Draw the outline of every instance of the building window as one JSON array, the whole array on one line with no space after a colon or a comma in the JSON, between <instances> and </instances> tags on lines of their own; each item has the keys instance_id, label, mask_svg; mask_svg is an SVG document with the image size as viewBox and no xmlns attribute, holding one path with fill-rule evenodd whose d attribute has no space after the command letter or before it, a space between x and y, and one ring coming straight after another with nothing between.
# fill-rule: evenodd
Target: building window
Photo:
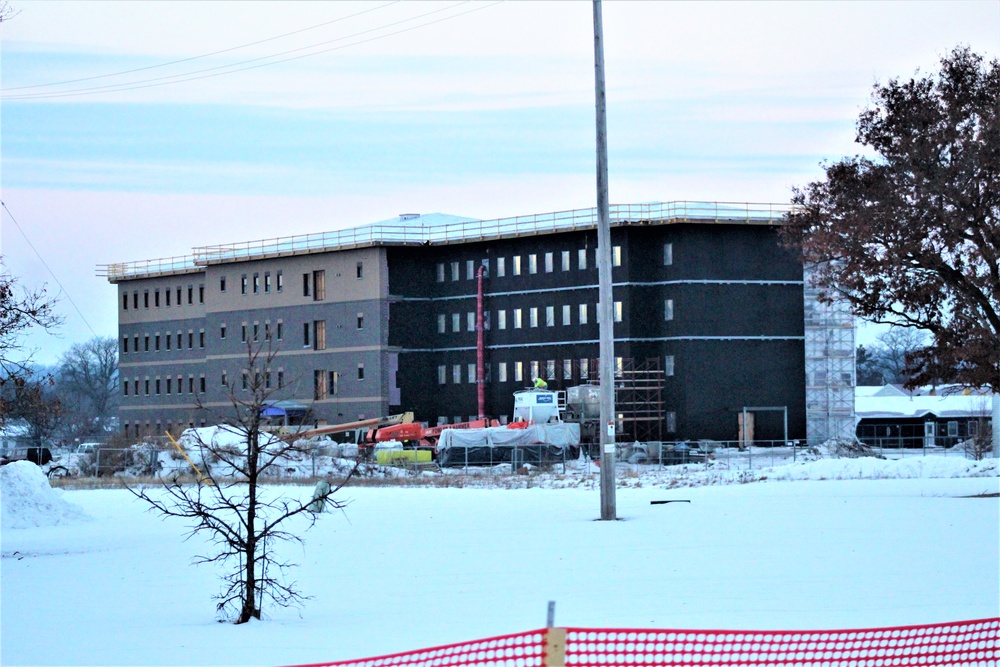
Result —
<instances>
[{"instance_id":1,"label":"building window","mask_svg":"<svg viewBox=\"0 0 1000 667\"><path fill-rule=\"evenodd\" d=\"M436 268L436 282L443 283L445 280L445 267L444 263L437 263Z\"/></svg>"},{"instance_id":2,"label":"building window","mask_svg":"<svg viewBox=\"0 0 1000 667\"><path fill-rule=\"evenodd\" d=\"M157 288L154 292L154 307L159 309L160 305L160 292Z\"/></svg>"},{"instance_id":3,"label":"building window","mask_svg":"<svg viewBox=\"0 0 1000 667\"><path fill-rule=\"evenodd\" d=\"M498 382L507 382L507 362L498 362Z\"/></svg>"},{"instance_id":4,"label":"building window","mask_svg":"<svg viewBox=\"0 0 1000 667\"><path fill-rule=\"evenodd\" d=\"M144 380L144 395L148 396L150 393L150 381L147 377Z\"/></svg>"},{"instance_id":5,"label":"building window","mask_svg":"<svg viewBox=\"0 0 1000 667\"><path fill-rule=\"evenodd\" d=\"M442 334L447 332L447 319L446 314L438 314L438 333Z\"/></svg>"},{"instance_id":6,"label":"building window","mask_svg":"<svg viewBox=\"0 0 1000 667\"><path fill-rule=\"evenodd\" d=\"M546 326L549 327L555 326L554 306L546 306Z\"/></svg>"},{"instance_id":7,"label":"building window","mask_svg":"<svg viewBox=\"0 0 1000 667\"><path fill-rule=\"evenodd\" d=\"M664 302L664 321L672 321L674 318L674 304L672 299L666 299Z\"/></svg>"},{"instance_id":8,"label":"building window","mask_svg":"<svg viewBox=\"0 0 1000 667\"><path fill-rule=\"evenodd\" d=\"M227 328L225 323L220 324L220 339L226 339L226 330Z\"/></svg>"},{"instance_id":9,"label":"building window","mask_svg":"<svg viewBox=\"0 0 1000 667\"><path fill-rule=\"evenodd\" d=\"M303 346L306 347L310 346L310 325L307 321L303 326Z\"/></svg>"},{"instance_id":10,"label":"building window","mask_svg":"<svg viewBox=\"0 0 1000 667\"><path fill-rule=\"evenodd\" d=\"M476 316L475 312L467 312L467 330L471 332L476 330Z\"/></svg>"},{"instance_id":11,"label":"building window","mask_svg":"<svg viewBox=\"0 0 1000 667\"><path fill-rule=\"evenodd\" d=\"M147 309L149 308L149 290L144 290L143 298L144 300L144 308Z\"/></svg>"},{"instance_id":12,"label":"building window","mask_svg":"<svg viewBox=\"0 0 1000 667\"><path fill-rule=\"evenodd\" d=\"M615 357L615 361L614 374L616 378L622 378L624 373L623 368L623 357Z\"/></svg>"},{"instance_id":13,"label":"building window","mask_svg":"<svg viewBox=\"0 0 1000 667\"><path fill-rule=\"evenodd\" d=\"M452 313L452 332L460 332L460 313Z\"/></svg>"},{"instance_id":14,"label":"building window","mask_svg":"<svg viewBox=\"0 0 1000 667\"><path fill-rule=\"evenodd\" d=\"M522 319L522 309L513 309L514 319L514 329L521 329L523 324Z\"/></svg>"},{"instance_id":15,"label":"building window","mask_svg":"<svg viewBox=\"0 0 1000 667\"><path fill-rule=\"evenodd\" d=\"M314 350L326 350L326 331L325 320L313 321L313 346Z\"/></svg>"},{"instance_id":16,"label":"building window","mask_svg":"<svg viewBox=\"0 0 1000 667\"><path fill-rule=\"evenodd\" d=\"M170 308L171 304L171 289L167 289L164 293L165 299L165 306Z\"/></svg>"},{"instance_id":17,"label":"building window","mask_svg":"<svg viewBox=\"0 0 1000 667\"><path fill-rule=\"evenodd\" d=\"M568 304L562 306L562 325L566 326L571 324L571 306Z\"/></svg>"},{"instance_id":18,"label":"building window","mask_svg":"<svg viewBox=\"0 0 1000 667\"><path fill-rule=\"evenodd\" d=\"M550 380L555 378L555 360L546 360L546 378Z\"/></svg>"},{"instance_id":19,"label":"building window","mask_svg":"<svg viewBox=\"0 0 1000 667\"><path fill-rule=\"evenodd\" d=\"M514 364L514 382L523 382L523 361L515 361Z\"/></svg>"},{"instance_id":20,"label":"building window","mask_svg":"<svg viewBox=\"0 0 1000 667\"><path fill-rule=\"evenodd\" d=\"M134 291L133 294L133 309L138 309L138 291Z\"/></svg>"},{"instance_id":21,"label":"building window","mask_svg":"<svg viewBox=\"0 0 1000 667\"><path fill-rule=\"evenodd\" d=\"M474 260L466 260L466 267L467 279L471 280L475 279L475 264Z\"/></svg>"},{"instance_id":22,"label":"building window","mask_svg":"<svg viewBox=\"0 0 1000 667\"><path fill-rule=\"evenodd\" d=\"M320 301L325 300L325 270L317 270L313 272L313 301Z\"/></svg>"},{"instance_id":23,"label":"building window","mask_svg":"<svg viewBox=\"0 0 1000 667\"><path fill-rule=\"evenodd\" d=\"M314 400L322 400L327 398L326 372L322 370L314 370Z\"/></svg>"},{"instance_id":24,"label":"building window","mask_svg":"<svg viewBox=\"0 0 1000 667\"><path fill-rule=\"evenodd\" d=\"M247 323L243 322L241 326L241 342L246 343L248 339L247 336Z\"/></svg>"},{"instance_id":25,"label":"building window","mask_svg":"<svg viewBox=\"0 0 1000 667\"><path fill-rule=\"evenodd\" d=\"M165 390L166 395L171 395L172 393L172 386L173 382L171 377L167 377L169 378L166 378L166 392Z\"/></svg>"},{"instance_id":26,"label":"building window","mask_svg":"<svg viewBox=\"0 0 1000 667\"><path fill-rule=\"evenodd\" d=\"M612 266L617 267L621 266L622 256L621 250L621 246L612 246Z\"/></svg>"},{"instance_id":27,"label":"building window","mask_svg":"<svg viewBox=\"0 0 1000 667\"><path fill-rule=\"evenodd\" d=\"M521 256L513 256L513 275L517 276L521 275Z\"/></svg>"},{"instance_id":28,"label":"building window","mask_svg":"<svg viewBox=\"0 0 1000 667\"><path fill-rule=\"evenodd\" d=\"M154 337L155 344L154 351L160 351L161 348L160 343L160 334L156 333Z\"/></svg>"},{"instance_id":29,"label":"building window","mask_svg":"<svg viewBox=\"0 0 1000 667\"><path fill-rule=\"evenodd\" d=\"M188 333L188 349L193 349L194 347L194 334L193 330L189 330Z\"/></svg>"},{"instance_id":30,"label":"building window","mask_svg":"<svg viewBox=\"0 0 1000 667\"><path fill-rule=\"evenodd\" d=\"M165 334L165 348L167 351L171 350L171 336L169 333Z\"/></svg>"},{"instance_id":31,"label":"building window","mask_svg":"<svg viewBox=\"0 0 1000 667\"><path fill-rule=\"evenodd\" d=\"M160 395L161 391L161 380L158 376L155 380L155 395Z\"/></svg>"},{"instance_id":32,"label":"building window","mask_svg":"<svg viewBox=\"0 0 1000 667\"><path fill-rule=\"evenodd\" d=\"M588 304L582 303L579 306L579 324L584 325L588 323Z\"/></svg>"},{"instance_id":33,"label":"building window","mask_svg":"<svg viewBox=\"0 0 1000 667\"><path fill-rule=\"evenodd\" d=\"M271 325L270 321L265 321L264 328L264 339L269 342L272 338L272 334Z\"/></svg>"},{"instance_id":34,"label":"building window","mask_svg":"<svg viewBox=\"0 0 1000 667\"><path fill-rule=\"evenodd\" d=\"M228 386L228 381L227 372L228 371L224 370L221 373L221 386L225 387Z\"/></svg>"},{"instance_id":35,"label":"building window","mask_svg":"<svg viewBox=\"0 0 1000 667\"><path fill-rule=\"evenodd\" d=\"M276 278L276 289L279 293L283 291L283 275L282 270L277 270L275 278Z\"/></svg>"},{"instance_id":36,"label":"building window","mask_svg":"<svg viewBox=\"0 0 1000 667\"><path fill-rule=\"evenodd\" d=\"M129 384L127 381L123 383L123 395L128 397L129 393Z\"/></svg>"},{"instance_id":37,"label":"building window","mask_svg":"<svg viewBox=\"0 0 1000 667\"><path fill-rule=\"evenodd\" d=\"M283 323L281 319L276 322L276 337L279 342L283 339Z\"/></svg>"},{"instance_id":38,"label":"building window","mask_svg":"<svg viewBox=\"0 0 1000 667\"><path fill-rule=\"evenodd\" d=\"M329 371L328 376L329 380L328 391L331 396L339 394L339 372L335 371Z\"/></svg>"},{"instance_id":39,"label":"building window","mask_svg":"<svg viewBox=\"0 0 1000 667\"><path fill-rule=\"evenodd\" d=\"M531 307L529 310L529 328L538 328L538 307Z\"/></svg>"},{"instance_id":40,"label":"building window","mask_svg":"<svg viewBox=\"0 0 1000 667\"><path fill-rule=\"evenodd\" d=\"M578 269L583 270L587 269L587 250L584 248L578 250Z\"/></svg>"},{"instance_id":41,"label":"building window","mask_svg":"<svg viewBox=\"0 0 1000 667\"><path fill-rule=\"evenodd\" d=\"M497 277L505 277L505 257L498 257L496 261L496 267Z\"/></svg>"},{"instance_id":42,"label":"building window","mask_svg":"<svg viewBox=\"0 0 1000 667\"><path fill-rule=\"evenodd\" d=\"M278 387L279 389L284 387L284 374L283 370L278 369L277 377Z\"/></svg>"},{"instance_id":43,"label":"building window","mask_svg":"<svg viewBox=\"0 0 1000 667\"><path fill-rule=\"evenodd\" d=\"M363 279L363 262L358 261L356 265L356 279L360 280Z\"/></svg>"},{"instance_id":44,"label":"building window","mask_svg":"<svg viewBox=\"0 0 1000 667\"><path fill-rule=\"evenodd\" d=\"M528 258L529 270L529 274L536 274L538 269L537 258L537 254L529 254Z\"/></svg>"},{"instance_id":45,"label":"building window","mask_svg":"<svg viewBox=\"0 0 1000 667\"><path fill-rule=\"evenodd\" d=\"M264 277L264 293L271 293L272 285L271 276L270 272L265 272Z\"/></svg>"},{"instance_id":46,"label":"building window","mask_svg":"<svg viewBox=\"0 0 1000 667\"><path fill-rule=\"evenodd\" d=\"M547 252L544 257L545 265L545 272L549 273L553 272L554 268L554 254L551 252Z\"/></svg>"},{"instance_id":47,"label":"building window","mask_svg":"<svg viewBox=\"0 0 1000 667\"><path fill-rule=\"evenodd\" d=\"M221 275L220 280L220 292L226 292L226 277Z\"/></svg>"},{"instance_id":48,"label":"building window","mask_svg":"<svg viewBox=\"0 0 1000 667\"><path fill-rule=\"evenodd\" d=\"M589 379L589 360L586 358L581 358L579 366L580 370L580 375L579 380L582 382L587 382Z\"/></svg>"},{"instance_id":49,"label":"building window","mask_svg":"<svg viewBox=\"0 0 1000 667\"><path fill-rule=\"evenodd\" d=\"M129 352L129 337L127 336L123 336L123 354Z\"/></svg>"},{"instance_id":50,"label":"building window","mask_svg":"<svg viewBox=\"0 0 1000 667\"><path fill-rule=\"evenodd\" d=\"M539 361L533 359L530 363L530 375L529 380L531 379L540 377L539 373L540 371L540 366Z\"/></svg>"},{"instance_id":51,"label":"building window","mask_svg":"<svg viewBox=\"0 0 1000 667\"><path fill-rule=\"evenodd\" d=\"M621 301L613 301L613 322L622 322L623 318L623 306Z\"/></svg>"},{"instance_id":52,"label":"building window","mask_svg":"<svg viewBox=\"0 0 1000 667\"><path fill-rule=\"evenodd\" d=\"M260 280L259 273L255 272L252 279L252 288L254 294L258 294L260 287Z\"/></svg>"},{"instance_id":53,"label":"building window","mask_svg":"<svg viewBox=\"0 0 1000 667\"><path fill-rule=\"evenodd\" d=\"M474 363L469 363L467 366L467 371L468 383L475 384L477 379L476 364Z\"/></svg>"},{"instance_id":54,"label":"building window","mask_svg":"<svg viewBox=\"0 0 1000 667\"><path fill-rule=\"evenodd\" d=\"M562 364L563 368L563 380L572 380L573 376L572 363L572 359L564 359Z\"/></svg>"},{"instance_id":55,"label":"building window","mask_svg":"<svg viewBox=\"0 0 1000 667\"><path fill-rule=\"evenodd\" d=\"M200 284L198 288L199 300L199 304L203 304L204 302L204 285Z\"/></svg>"},{"instance_id":56,"label":"building window","mask_svg":"<svg viewBox=\"0 0 1000 667\"><path fill-rule=\"evenodd\" d=\"M672 243L664 243L663 248L663 266L669 266L673 264L672 253Z\"/></svg>"},{"instance_id":57,"label":"building window","mask_svg":"<svg viewBox=\"0 0 1000 667\"><path fill-rule=\"evenodd\" d=\"M122 306L123 310L128 310L128 294L123 292L122 297Z\"/></svg>"},{"instance_id":58,"label":"building window","mask_svg":"<svg viewBox=\"0 0 1000 667\"><path fill-rule=\"evenodd\" d=\"M461 384L461 366L458 364L454 364L452 368L452 380L453 384Z\"/></svg>"},{"instance_id":59,"label":"building window","mask_svg":"<svg viewBox=\"0 0 1000 667\"><path fill-rule=\"evenodd\" d=\"M357 367L357 378L359 381L365 379L365 367L364 363L359 363Z\"/></svg>"},{"instance_id":60,"label":"building window","mask_svg":"<svg viewBox=\"0 0 1000 667\"><path fill-rule=\"evenodd\" d=\"M561 271L570 271L570 251L561 251Z\"/></svg>"},{"instance_id":61,"label":"building window","mask_svg":"<svg viewBox=\"0 0 1000 667\"><path fill-rule=\"evenodd\" d=\"M357 329L361 331L364 327L364 317L363 313L358 312L356 320L357 324Z\"/></svg>"},{"instance_id":62,"label":"building window","mask_svg":"<svg viewBox=\"0 0 1000 667\"><path fill-rule=\"evenodd\" d=\"M205 330L200 328L199 333L199 348L203 349L205 346Z\"/></svg>"},{"instance_id":63,"label":"building window","mask_svg":"<svg viewBox=\"0 0 1000 667\"><path fill-rule=\"evenodd\" d=\"M446 365L438 365L438 384L442 385L446 384L447 376L447 369Z\"/></svg>"},{"instance_id":64,"label":"building window","mask_svg":"<svg viewBox=\"0 0 1000 667\"><path fill-rule=\"evenodd\" d=\"M253 325L253 342L257 342L259 339L259 322L254 322Z\"/></svg>"},{"instance_id":65,"label":"building window","mask_svg":"<svg viewBox=\"0 0 1000 667\"><path fill-rule=\"evenodd\" d=\"M948 421L947 424L947 437L956 437L959 435L958 428L958 421Z\"/></svg>"},{"instance_id":66,"label":"building window","mask_svg":"<svg viewBox=\"0 0 1000 667\"><path fill-rule=\"evenodd\" d=\"M188 383L189 391L190 395L195 393L194 380L194 376L192 375L188 377Z\"/></svg>"},{"instance_id":67,"label":"building window","mask_svg":"<svg viewBox=\"0 0 1000 667\"><path fill-rule=\"evenodd\" d=\"M501 331L506 329L506 310L498 310L498 327Z\"/></svg>"},{"instance_id":68,"label":"building window","mask_svg":"<svg viewBox=\"0 0 1000 667\"><path fill-rule=\"evenodd\" d=\"M665 376L669 377L674 375L675 359L674 355L665 355L665 364L664 366Z\"/></svg>"},{"instance_id":69,"label":"building window","mask_svg":"<svg viewBox=\"0 0 1000 667\"><path fill-rule=\"evenodd\" d=\"M311 294L310 283L310 273L303 273L303 296L308 298Z\"/></svg>"},{"instance_id":70,"label":"building window","mask_svg":"<svg viewBox=\"0 0 1000 667\"><path fill-rule=\"evenodd\" d=\"M270 370L266 370L264 377L264 383L265 389L270 389L272 385L272 375Z\"/></svg>"},{"instance_id":71,"label":"building window","mask_svg":"<svg viewBox=\"0 0 1000 667\"><path fill-rule=\"evenodd\" d=\"M176 302L178 306L182 305L182 289L181 287L177 287L176 292Z\"/></svg>"},{"instance_id":72,"label":"building window","mask_svg":"<svg viewBox=\"0 0 1000 667\"><path fill-rule=\"evenodd\" d=\"M451 263L451 281L457 281L460 279L459 264L458 260Z\"/></svg>"}]
</instances>

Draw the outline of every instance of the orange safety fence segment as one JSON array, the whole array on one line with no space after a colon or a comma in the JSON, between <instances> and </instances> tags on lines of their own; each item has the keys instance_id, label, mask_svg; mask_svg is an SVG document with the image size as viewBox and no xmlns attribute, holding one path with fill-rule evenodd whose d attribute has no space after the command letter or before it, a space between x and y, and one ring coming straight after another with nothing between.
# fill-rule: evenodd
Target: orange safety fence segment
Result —
<instances>
[{"instance_id":1,"label":"orange safety fence segment","mask_svg":"<svg viewBox=\"0 0 1000 667\"><path fill-rule=\"evenodd\" d=\"M887 628L819 631L722 631L700 630L600 630L566 627L566 666L580 667L617 665L678 666L790 665L834 667L887 667L895 665L911 665L1000 666L1000 619L985 619L976 621Z\"/></svg>"},{"instance_id":2,"label":"orange safety fence segment","mask_svg":"<svg viewBox=\"0 0 1000 667\"><path fill-rule=\"evenodd\" d=\"M302 665L297 667L426 667L437 666L460 667L469 666L498 667L529 667L543 665L546 634L544 629L412 651L365 659Z\"/></svg>"},{"instance_id":3,"label":"orange safety fence segment","mask_svg":"<svg viewBox=\"0 0 1000 667\"><path fill-rule=\"evenodd\" d=\"M645 667L765 667L906 667L911 666L1000 667L1000 617L960 622L885 628L793 631L559 628L545 629L360 660L321 663L301 667L606 667L616 666Z\"/></svg>"}]
</instances>

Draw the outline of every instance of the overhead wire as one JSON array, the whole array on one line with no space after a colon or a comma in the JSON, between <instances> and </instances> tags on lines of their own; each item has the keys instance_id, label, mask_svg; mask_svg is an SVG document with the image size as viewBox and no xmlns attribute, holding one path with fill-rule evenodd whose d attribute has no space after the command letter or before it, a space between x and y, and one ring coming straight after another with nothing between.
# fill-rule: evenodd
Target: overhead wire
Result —
<instances>
[{"instance_id":1,"label":"overhead wire","mask_svg":"<svg viewBox=\"0 0 1000 667\"><path fill-rule=\"evenodd\" d=\"M401 0L393 0L384 4L360 12L289 32L240 45L211 52L158 64L110 73L49 83L5 88L0 88L0 92L4 92L65 85L125 75L180 64L227 53L273 41L330 25L363 15L401 2Z\"/></svg>"},{"instance_id":2,"label":"overhead wire","mask_svg":"<svg viewBox=\"0 0 1000 667\"><path fill-rule=\"evenodd\" d=\"M311 45L235 63L208 68L182 74L159 77L127 83L64 91L45 93L31 93L19 95L5 95L3 99L11 100L28 99L45 99L97 94L105 92L122 92L210 78L269 66L315 56L375 41L450 20L500 4L506 0L500 0L475 7L466 11L380 35L321 50L263 63L259 62L353 38L416 20L472 2L472 0L465 0L457 4L377 27Z\"/></svg>"},{"instance_id":3,"label":"overhead wire","mask_svg":"<svg viewBox=\"0 0 1000 667\"><path fill-rule=\"evenodd\" d=\"M17 228L31 249L59 287L62 293L67 299L79 315L94 337L98 335L66 289L33 244L5 203L0 199L0 205L14 223Z\"/></svg>"}]
</instances>

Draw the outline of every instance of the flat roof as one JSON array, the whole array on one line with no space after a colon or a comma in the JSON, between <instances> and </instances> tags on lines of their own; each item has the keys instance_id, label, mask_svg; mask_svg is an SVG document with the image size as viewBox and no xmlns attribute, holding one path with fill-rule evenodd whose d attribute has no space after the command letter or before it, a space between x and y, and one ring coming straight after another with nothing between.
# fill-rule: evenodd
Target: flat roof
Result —
<instances>
[{"instance_id":1,"label":"flat roof","mask_svg":"<svg viewBox=\"0 0 1000 667\"><path fill-rule=\"evenodd\" d=\"M193 247L193 254L186 256L99 265L97 274L113 282L124 280L203 271L208 265L383 245L439 245L559 232L595 229L597 225L597 207L484 220L439 213L424 214L406 213L387 220L341 230L226 244ZM787 204L684 201L611 205L610 210L611 226L675 224L679 223L780 225L792 206Z\"/></svg>"}]
</instances>

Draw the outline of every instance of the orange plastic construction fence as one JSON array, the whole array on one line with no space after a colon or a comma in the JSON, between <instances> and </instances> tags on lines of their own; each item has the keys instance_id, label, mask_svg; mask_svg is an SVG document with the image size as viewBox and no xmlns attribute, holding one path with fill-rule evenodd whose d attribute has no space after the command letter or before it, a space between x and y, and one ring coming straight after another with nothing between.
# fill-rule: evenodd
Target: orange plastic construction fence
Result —
<instances>
[{"instance_id":1,"label":"orange plastic construction fence","mask_svg":"<svg viewBox=\"0 0 1000 667\"><path fill-rule=\"evenodd\" d=\"M882 667L927 666L1000 667L1000 617L951 623L884 628L812 631L682 630L551 628L366 659L324 663L301 667L580 667L745 667Z\"/></svg>"}]
</instances>

